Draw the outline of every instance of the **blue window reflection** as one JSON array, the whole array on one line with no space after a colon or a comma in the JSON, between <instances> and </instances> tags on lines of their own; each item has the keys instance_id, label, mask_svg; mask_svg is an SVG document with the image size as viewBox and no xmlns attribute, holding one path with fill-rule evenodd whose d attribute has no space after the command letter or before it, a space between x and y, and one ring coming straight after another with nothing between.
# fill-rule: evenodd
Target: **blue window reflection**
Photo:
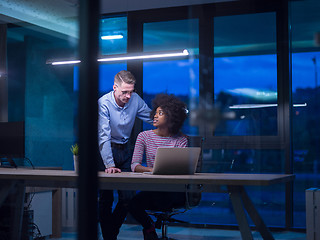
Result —
<instances>
[{"instance_id":1,"label":"blue window reflection","mask_svg":"<svg viewBox=\"0 0 320 240\"><path fill-rule=\"evenodd\" d=\"M221 136L258 135L277 135L277 66L276 55L259 55L247 56L225 57L216 57L214 61L214 88L215 104L224 116L228 114L229 118L222 118L217 127L214 135Z\"/></svg>"},{"instance_id":2,"label":"blue window reflection","mask_svg":"<svg viewBox=\"0 0 320 240\"><path fill-rule=\"evenodd\" d=\"M126 53L127 49L127 17L115 17L111 18L105 18L100 21L100 50L101 55L106 55L115 54ZM103 40L101 37L105 36L106 37L111 37L116 35L124 36L122 37L124 38L116 39L109 39Z\"/></svg>"},{"instance_id":3,"label":"blue window reflection","mask_svg":"<svg viewBox=\"0 0 320 240\"><path fill-rule=\"evenodd\" d=\"M197 104L199 99L199 59L193 59L191 60L181 60L163 61L159 61L145 62L143 66L143 98L150 107L152 100L156 94L161 93L174 94L187 104L188 107L193 104ZM182 130L186 134L197 134L197 128L190 126L187 119ZM145 123L143 126L145 130L153 127Z\"/></svg>"},{"instance_id":4,"label":"blue window reflection","mask_svg":"<svg viewBox=\"0 0 320 240\"><path fill-rule=\"evenodd\" d=\"M113 85L114 81L114 77L119 71L128 69L126 63L119 63L117 64L108 64L100 65L99 68L99 96L101 96L108 92L112 90ZM77 92L79 91L79 67L75 65L74 70L74 91Z\"/></svg>"}]
</instances>

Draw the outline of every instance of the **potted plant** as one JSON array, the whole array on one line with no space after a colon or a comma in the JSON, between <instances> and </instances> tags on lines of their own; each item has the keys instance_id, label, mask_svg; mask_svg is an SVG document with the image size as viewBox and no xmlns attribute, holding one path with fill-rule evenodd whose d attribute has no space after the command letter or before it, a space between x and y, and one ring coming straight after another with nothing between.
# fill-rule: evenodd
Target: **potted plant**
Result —
<instances>
[{"instance_id":1,"label":"potted plant","mask_svg":"<svg viewBox=\"0 0 320 240\"><path fill-rule=\"evenodd\" d=\"M70 149L73 154L74 166L75 173L76 172L78 172L79 156L79 147L77 143L73 145L72 145Z\"/></svg>"}]
</instances>

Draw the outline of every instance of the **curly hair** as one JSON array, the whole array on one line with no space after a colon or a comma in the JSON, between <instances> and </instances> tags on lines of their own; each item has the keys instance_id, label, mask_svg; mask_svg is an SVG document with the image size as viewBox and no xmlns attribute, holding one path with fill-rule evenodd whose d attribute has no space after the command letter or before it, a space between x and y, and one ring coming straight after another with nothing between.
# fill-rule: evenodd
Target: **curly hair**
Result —
<instances>
[{"instance_id":1,"label":"curly hair","mask_svg":"<svg viewBox=\"0 0 320 240\"><path fill-rule=\"evenodd\" d=\"M165 114L168 126L169 132L174 135L178 134L184 122L187 117L187 109L186 104L173 95L163 94L159 94L153 99L152 104L152 110L150 114L150 118L153 119L157 109L159 107L162 109Z\"/></svg>"}]
</instances>

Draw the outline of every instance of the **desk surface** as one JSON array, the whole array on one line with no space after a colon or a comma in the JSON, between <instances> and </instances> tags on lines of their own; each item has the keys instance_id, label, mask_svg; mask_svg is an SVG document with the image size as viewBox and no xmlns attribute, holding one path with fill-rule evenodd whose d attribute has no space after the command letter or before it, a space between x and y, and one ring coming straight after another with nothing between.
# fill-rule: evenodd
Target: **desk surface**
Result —
<instances>
[{"instance_id":1,"label":"desk surface","mask_svg":"<svg viewBox=\"0 0 320 240\"><path fill-rule=\"evenodd\" d=\"M169 185L174 186L190 184L200 184L205 186L212 185L220 186L223 185L230 186L234 185L239 186L266 186L279 183L283 183L293 181L295 175L289 174L244 174L222 173L198 173L194 175L153 175L138 173L124 173L110 174L98 172L100 188L109 189L127 189L154 190L154 184L157 184L157 190L161 190L161 185ZM16 169L0 168L0 180L23 180L26 186L55 187L77 187L77 179L78 175L73 171L57 170L50 170ZM177 189L172 190L177 191Z\"/></svg>"},{"instance_id":2,"label":"desk surface","mask_svg":"<svg viewBox=\"0 0 320 240\"><path fill-rule=\"evenodd\" d=\"M155 175L132 173L126 173L108 174L103 172L99 172L99 187L102 189L142 190L151 191L204 191L210 192L224 190L220 188L226 187L231 199L235 212L239 226L240 231L243 239L253 239L251 232L245 213L245 208L248 214L257 227L261 235L265 239L274 239L270 233L246 192L243 186L266 186L279 183L291 182L294 178L294 175L288 174L241 174L209 173L200 173L193 175ZM22 183L17 185L41 187L56 187L73 188L77 187L77 175L74 171L52 170L13 169L8 169L0 168L0 184L6 184L8 181L7 191L12 183ZM16 205L23 205L21 201ZM19 239L18 235L12 239ZM17 198L22 201L23 197Z\"/></svg>"}]
</instances>

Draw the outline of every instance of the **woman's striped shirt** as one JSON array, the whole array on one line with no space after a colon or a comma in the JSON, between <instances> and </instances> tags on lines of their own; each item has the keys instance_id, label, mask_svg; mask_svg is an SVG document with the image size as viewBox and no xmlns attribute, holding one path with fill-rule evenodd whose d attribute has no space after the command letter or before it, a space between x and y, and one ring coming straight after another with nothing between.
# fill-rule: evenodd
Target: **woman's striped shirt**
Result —
<instances>
[{"instance_id":1,"label":"woman's striped shirt","mask_svg":"<svg viewBox=\"0 0 320 240\"><path fill-rule=\"evenodd\" d=\"M156 135L153 130L150 130L139 133L137 138L133 155L131 166L132 172L137 167L135 166L143 164L142 163L144 151L146 153L146 157L147 167L153 167L155 159L156 152L158 147L187 147L188 141L185 135L181 134L177 135L173 137L164 137Z\"/></svg>"}]
</instances>

